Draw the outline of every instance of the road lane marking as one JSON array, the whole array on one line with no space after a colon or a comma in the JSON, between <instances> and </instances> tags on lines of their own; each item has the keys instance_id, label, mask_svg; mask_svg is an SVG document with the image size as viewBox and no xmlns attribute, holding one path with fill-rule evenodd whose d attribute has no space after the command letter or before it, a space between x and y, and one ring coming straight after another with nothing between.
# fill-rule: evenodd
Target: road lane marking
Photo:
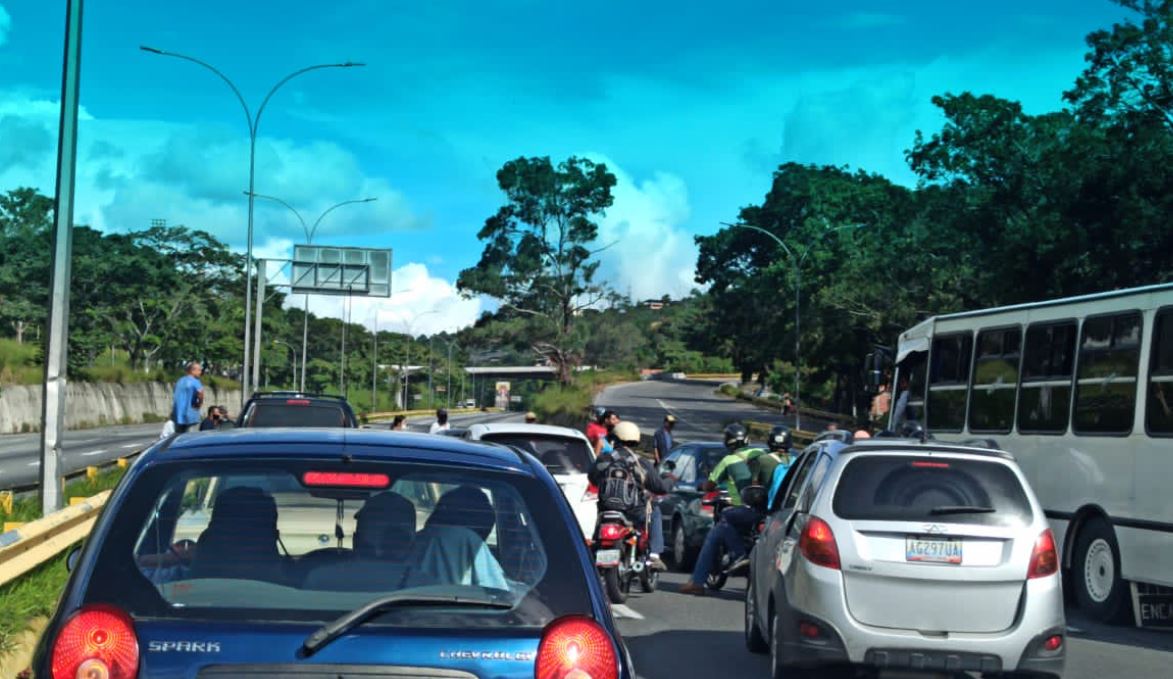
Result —
<instances>
[{"instance_id":1,"label":"road lane marking","mask_svg":"<svg viewBox=\"0 0 1173 679\"><path fill-rule=\"evenodd\" d=\"M81 453L82 456L91 456L101 454L108 452L106 449L95 450Z\"/></svg>"},{"instance_id":2,"label":"road lane marking","mask_svg":"<svg viewBox=\"0 0 1173 679\"><path fill-rule=\"evenodd\" d=\"M139 447L143 445L142 443L133 443L131 444L123 445L119 448L124 449L128 449L135 448Z\"/></svg>"},{"instance_id":3,"label":"road lane marking","mask_svg":"<svg viewBox=\"0 0 1173 679\"><path fill-rule=\"evenodd\" d=\"M27 466L34 467L34 466L38 466L41 464L39 460L38 461L34 461L27 464Z\"/></svg>"},{"instance_id":4,"label":"road lane marking","mask_svg":"<svg viewBox=\"0 0 1173 679\"><path fill-rule=\"evenodd\" d=\"M615 615L620 618L639 620L644 619L644 616L626 605L622 604L612 604L612 610Z\"/></svg>"}]
</instances>

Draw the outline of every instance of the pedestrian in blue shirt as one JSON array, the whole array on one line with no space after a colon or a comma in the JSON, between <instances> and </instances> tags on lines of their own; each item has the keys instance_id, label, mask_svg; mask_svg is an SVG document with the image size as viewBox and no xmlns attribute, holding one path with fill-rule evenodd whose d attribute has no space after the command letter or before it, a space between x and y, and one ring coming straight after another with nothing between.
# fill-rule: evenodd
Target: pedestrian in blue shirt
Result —
<instances>
[{"instance_id":1,"label":"pedestrian in blue shirt","mask_svg":"<svg viewBox=\"0 0 1173 679\"><path fill-rule=\"evenodd\" d=\"M676 422L676 418L670 414L665 417L664 422L662 427L656 431L653 438L655 461L658 464L666 458L673 445L672 430Z\"/></svg>"},{"instance_id":2,"label":"pedestrian in blue shirt","mask_svg":"<svg viewBox=\"0 0 1173 679\"><path fill-rule=\"evenodd\" d=\"M186 374L177 381L174 391L172 415L176 433L183 433L188 431L191 427L199 425L201 421L200 409L204 399L204 390L199 378L202 374L202 365L197 362L191 362L186 367Z\"/></svg>"}]
</instances>

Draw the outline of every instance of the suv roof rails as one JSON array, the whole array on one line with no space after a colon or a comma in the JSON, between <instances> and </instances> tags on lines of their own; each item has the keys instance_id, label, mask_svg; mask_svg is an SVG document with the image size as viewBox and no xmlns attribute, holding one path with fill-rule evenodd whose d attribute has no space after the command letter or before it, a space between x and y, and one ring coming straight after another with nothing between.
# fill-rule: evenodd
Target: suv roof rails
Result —
<instances>
[{"instance_id":1,"label":"suv roof rails","mask_svg":"<svg viewBox=\"0 0 1173 679\"><path fill-rule=\"evenodd\" d=\"M1001 449L992 439L971 439L953 442L936 439L930 439L923 441L918 437L910 438L883 438L877 439L873 438L854 442L840 452L862 452L869 449L880 448L887 446L899 446L904 450L912 450L919 448L947 451L952 449L963 448L970 454L984 455L1006 459L1015 459L1012 454Z\"/></svg>"},{"instance_id":2,"label":"suv roof rails","mask_svg":"<svg viewBox=\"0 0 1173 679\"><path fill-rule=\"evenodd\" d=\"M290 390L284 391L274 391L254 392L249 400L261 397L268 397L279 398L296 397L328 399L345 402L346 398L339 395L323 394Z\"/></svg>"}]
</instances>

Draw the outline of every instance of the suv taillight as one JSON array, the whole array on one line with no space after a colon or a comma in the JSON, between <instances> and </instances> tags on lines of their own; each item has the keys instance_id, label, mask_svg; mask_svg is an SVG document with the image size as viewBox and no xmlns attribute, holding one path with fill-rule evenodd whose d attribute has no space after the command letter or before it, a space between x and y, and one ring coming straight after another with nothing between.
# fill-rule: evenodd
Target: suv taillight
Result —
<instances>
[{"instance_id":1,"label":"suv taillight","mask_svg":"<svg viewBox=\"0 0 1173 679\"><path fill-rule=\"evenodd\" d=\"M821 566L838 570L841 568L839 554L833 532L830 526L820 518L811 516L808 521L799 541L799 548L801 553L808 561Z\"/></svg>"},{"instance_id":2,"label":"suv taillight","mask_svg":"<svg viewBox=\"0 0 1173 679\"><path fill-rule=\"evenodd\" d=\"M103 679L136 679L139 657L138 640L130 617L120 609L106 605L91 605L84 607L65 623L57 635L52 647L51 663L53 679L73 679L77 677L91 677Z\"/></svg>"},{"instance_id":3,"label":"suv taillight","mask_svg":"<svg viewBox=\"0 0 1173 679\"><path fill-rule=\"evenodd\" d=\"M1055 574L1058 570L1058 557L1053 534L1050 529L1045 529L1036 540L1032 552L1027 578L1031 579L1049 576Z\"/></svg>"},{"instance_id":4,"label":"suv taillight","mask_svg":"<svg viewBox=\"0 0 1173 679\"><path fill-rule=\"evenodd\" d=\"M535 679L618 679L618 660L614 646L609 636L598 623L588 618L575 616L557 619L545 628L539 647L535 667Z\"/></svg>"}]
</instances>

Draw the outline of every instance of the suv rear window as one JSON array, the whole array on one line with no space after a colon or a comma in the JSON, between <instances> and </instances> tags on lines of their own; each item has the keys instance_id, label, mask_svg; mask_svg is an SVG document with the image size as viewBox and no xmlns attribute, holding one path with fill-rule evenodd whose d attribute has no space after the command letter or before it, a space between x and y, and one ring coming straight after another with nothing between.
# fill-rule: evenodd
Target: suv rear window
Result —
<instances>
[{"instance_id":1,"label":"suv rear window","mask_svg":"<svg viewBox=\"0 0 1173 679\"><path fill-rule=\"evenodd\" d=\"M849 460L840 477L833 500L833 511L839 517L850 520L908 521L1003 526L1025 525L1034 519L1030 504L1020 481L1011 468L999 461L935 456L885 455L867 455Z\"/></svg>"},{"instance_id":2,"label":"suv rear window","mask_svg":"<svg viewBox=\"0 0 1173 679\"><path fill-rule=\"evenodd\" d=\"M284 401L256 402L248 411L243 426L251 428L296 427L350 427L351 423L345 410L337 405L325 403L288 403Z\"/></svg>"},{"instance_id":3,"label":"suv rear window","mask_svg":"<svg viewBox=\"0 0 1173 679\"><path fill-rule=\"evenodd\" d=\"M448 610L431 606L398 608L379 618L376 624L416 627L541 627L561 615L591 613L586 584L571 535L559 512L551 510L549 492L535 479L514 474L437 465L342 462L334 458L327 461L178 461L153 465L142 472L117 510L120 529L111 532L103 544L85 595L87 601L114 603L136 616L230 620L330 620L367 602L392 593L430 593L487 598L510 607Z\"/></svg>"},{"instance_id":4,"label":"suv rear window","mask_svg":"<svg viewBox=\"0 0 1173 679\"><path fill-rule=\"evenodd\" d=\"M591 450L586 442L578 438L552 435L539 435L516 433L490 433L481 436L481 440L515 447L533 455L553 474L565 474L578 472L587 473L592 463Z\"/></svg>"}]
</instances>

